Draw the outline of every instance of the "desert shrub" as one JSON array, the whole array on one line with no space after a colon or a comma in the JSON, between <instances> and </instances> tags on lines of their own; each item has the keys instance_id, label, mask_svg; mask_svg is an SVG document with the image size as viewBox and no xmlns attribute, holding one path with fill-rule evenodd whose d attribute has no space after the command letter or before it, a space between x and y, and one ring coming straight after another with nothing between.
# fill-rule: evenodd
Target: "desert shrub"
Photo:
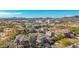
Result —
<instances>
[{"instance_id":1,"label":"desert shrub","mask_svg":"<svg viewBox=\"0 0 79 59\"><path fill-rule=\"evenodd\" d=\"M3 48L7 46L10 41L14 39L16 35L14 34L13 34L9 36L4 39L5 40L0 39L0 47L2 47Z\"/></svg>"},{"instance_id":2,"label":"desert shrub","mask_svg":"<svg viewBox=\"0 0 79 59\"><path fill-rule=\"evenodd\" d=\"M60 34L56 34L55 37L56 40L60 40L64 38L64 36Z\"/></svg>"},{"instance_id":3,"label":"desert shrub","mask_svg":"<svg viewBox=\"0 0 79 59\"><path fill-rule=\"evenodd\" d=\"M60 42L61 46L66 47L75 43L79 42L79 39L75 39L75 38L72 39L68 38L64 38L66 39L62 39Z\"/></svg>"},{"instance_id":4,"label":"desert shrub","mask_svg":"<svg viewBox=\"0 0 79 59\"><path fill-rule=\"evenodd\" d=\"M69 27L69 30L75 34L79 34L79 27Z\"/></svg>"},{"instance_id":5,"label":"desert shrub","mask_svg":"<svg viewBox=\"0 0 79 59\"><path fill-rule=\"evenodd\" d=\"M63 38L65 39L60 40L59 44L55 45L52 45L52 48L60 48L67 47L74 44L75 43L79 43L79 39L71 38L73 39L67 38Z\"/></svg>"},{"instance_id":6,"label":"desert shrub","mask_svg":"<svg viewBox=\"0 0 79 59\"><path fill-rule=\"evenodd\" d=\"M13 45L13 44L8 47L10 48L16 48L16 45Z\"/></svg>"},{"instance_id":7,"label":"desert shrub","mask_svg":"<svg viewBox=\"0 0 79 59\"><path fill-rule=\"evenodd\" d=\"M66 39L62 39L60 42L61 46L65 47L71 45L72 43L70 40Z\"/></svg>"}]
</instances>

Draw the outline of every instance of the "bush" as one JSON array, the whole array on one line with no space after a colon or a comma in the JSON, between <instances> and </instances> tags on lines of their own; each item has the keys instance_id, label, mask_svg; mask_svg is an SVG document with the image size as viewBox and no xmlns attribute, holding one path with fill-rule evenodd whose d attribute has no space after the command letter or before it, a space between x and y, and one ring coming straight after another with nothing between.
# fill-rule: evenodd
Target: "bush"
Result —
<instances>
[{"instance_id":1,"label":"bush","mask_svg":"<svg viewBox=\"0 0 79 59\"><path fill-rule=\"evenodd\" d=\"M72 38L74 39L64 38L66 39L62 39L60 42L60 44L64 47L66 47L75 43L79 42L79 39Z\"/></svg>"},{"instance_id":2,"label":"bush","mask_svg":"<svg viewBox=\"0 0 79 59\"><path fill-rule=\"evenodd\" d=\"M68 29L72 32L74 32L74 34L79 34L79 28L77 27L71 27Z\"/></svg>"},{"instance_id":3,"label":"bush","mask_svg":"<svg viewBox=\"0 0 79 59\"><path fill-rule=\"evenodd\" d=\"M73 43L69 40L67 39L63 39L60 41L60 45L63 47L65 47L71 45Z\"/></svg>"},{"instance_id":4,"label":"bush","mask_svg":"<svg viewBox=\"0 0 79 59\"><path fill-rule=\"evenodd\" d=\"M16 45L11 44L13 45L9 46L9 48L16 48Z\"/></svg>"},{"instance_id":5,"label":"bush","mask_svg":"<svg viewBox=\"0 0 79 59\"><path fill-rule=\"evenodd\" d=\"M60 34L57 34L55 37L56 40L60 40L64 38L64 36Z\"/></svg>"},{"instance_id":6,"label":"bush","mask_svg":"<svg viewBox=\"0 0 79 59\"><path fill-rule=\"evenodd\" d=\"M75 43L79 43L79 39L74 39L76 38L71 39L69 38L65 38L61 40L60 39L59 44L50 46L53 48L60 48L67 47L74 44Z\"/></svg>"},{"instance_id":7,"label":"bush","mask_svg":"<svg viewBox=\"0 0 79 59\"><path fill-rule=\"evenodd\" d=\"M2 40L1 38L0 43L0 48L3 47L1 48L5 48L8 44L10 41L14 39L16 35L14 34L11 35L7 37L5 38L7 39Z\"/></svg>"}]
</instances>

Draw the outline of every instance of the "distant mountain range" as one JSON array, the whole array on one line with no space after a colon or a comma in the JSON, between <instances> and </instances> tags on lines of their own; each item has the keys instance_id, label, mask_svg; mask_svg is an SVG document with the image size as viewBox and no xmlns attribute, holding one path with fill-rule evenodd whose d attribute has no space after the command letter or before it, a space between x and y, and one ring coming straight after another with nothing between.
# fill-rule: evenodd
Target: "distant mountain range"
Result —
<instances>
[{"instance_id":1,"label":"distant mountain range","mask_svg":"<svg viewBox=\"0 0 79 59\"><path fill-rule=\"evenodd\" d=\"M48 17L44 18L40 17L41 18L28 18L20 17L16 17L4 18L0 18L0 20L48 20L46 19L53 20L75 20L73 19L77 20L76 19L79 20L78 17L79 19L79 16L69 16L71 17L67 17L57 18L52 18Z\"/></svg>"},{"instance_id":2,"label":"distant mountain range","mask_svg":"<svg viewBox=\"0 0 79 59\"><path fill-rule=\"evenodd\" d=\"M69 17L62 17L65 18L79 18L79 16L71 16Z\"/></svg>"}]
</instances>

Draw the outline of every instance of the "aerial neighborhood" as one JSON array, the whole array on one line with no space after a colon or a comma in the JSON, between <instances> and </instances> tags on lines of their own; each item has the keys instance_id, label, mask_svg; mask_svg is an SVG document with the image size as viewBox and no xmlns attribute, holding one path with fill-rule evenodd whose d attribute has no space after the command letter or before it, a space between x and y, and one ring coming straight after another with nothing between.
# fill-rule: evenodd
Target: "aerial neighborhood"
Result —
<instances>
[{"instance_id":1,"label":"aerial neighborhood","mask_svg":"<svg viewBox=\"0 0 79 59\"><path fill-rule=\"evenodd\" d=\"M5 48L79 48L79 18L74 16L75 17L71 17L55 18L49 18L51 17L44 18L40 17L42 18L19 18L13 17L15 18L1 18L0 21L0 47Z\"/></svg>"}]
</instances>

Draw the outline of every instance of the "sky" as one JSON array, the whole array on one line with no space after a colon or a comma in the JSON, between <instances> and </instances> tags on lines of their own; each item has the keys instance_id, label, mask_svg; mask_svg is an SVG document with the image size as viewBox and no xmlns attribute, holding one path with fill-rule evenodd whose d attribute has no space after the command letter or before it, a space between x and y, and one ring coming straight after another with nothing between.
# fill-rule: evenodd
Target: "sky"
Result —
<instances>
[{"instance_id":1,"label":"sky","mask_svg":"<svg viewBox=\"0 0 79 59\"><path fill-rule=\"evenodd\" d=\"M35 18L42 17L48 17L57 18L66 17L75 16L79 16L79 10L0 10L0 17L4 18L5 17L23 17L30 18L37 17Z\"/></svg>"}]
</instances>

